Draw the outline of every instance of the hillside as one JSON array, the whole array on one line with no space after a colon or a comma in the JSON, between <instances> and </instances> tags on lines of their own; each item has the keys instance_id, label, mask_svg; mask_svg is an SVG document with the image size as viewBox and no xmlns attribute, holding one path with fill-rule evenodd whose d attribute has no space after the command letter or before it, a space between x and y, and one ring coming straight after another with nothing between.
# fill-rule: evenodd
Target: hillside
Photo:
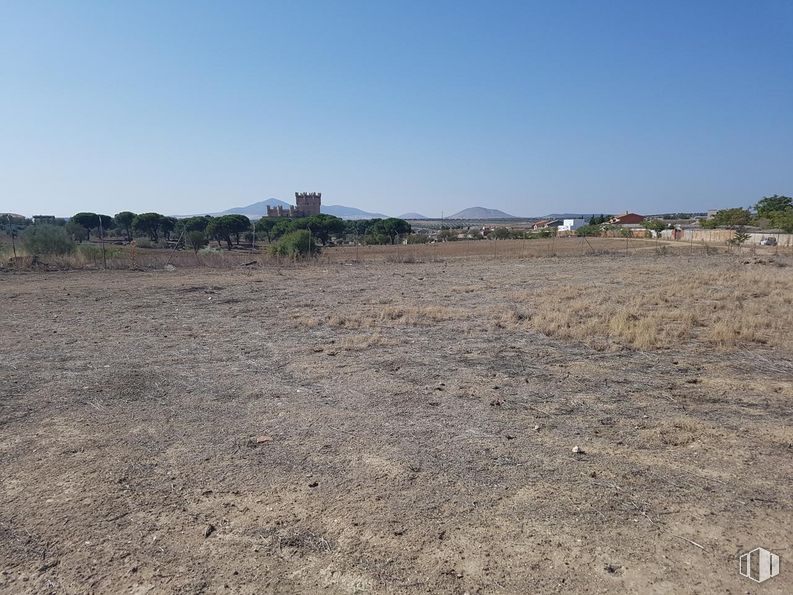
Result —
<instances>
[{"instance_id":1,"label":"hillside","mask_svg":"<svg viewBox=\"0 0 793 595\"><path fill-rule=\"evenodd\" d=\"M399 216L400 219L409 220L421 220L428 219L430 218L420 213L414 212L409 212L403 214Z\"/></svg>"},{"instance_id":2,"label":"hillside","mask_svg":"<svg viewBox=\"0 0 793 595\"><path fill-rule=\"evenodd\" d=\"M269 199L253 203L246 206L233 207L222 211L207 214L214 216L233 214L239 214L247 216L252 219L260 218L267 216L267 206L280 206L288 208L291 204L275 198L269 198ZM321 213L335 216L344 219L360 219L385 218L388 216L380 213L371 213L356 208L339 205L321 205Z\"/></svg>"},{"instance_id":3,"label":"hillside","mask_svg":"<svg viewBox=\"0 0 793 595\"><path fill-rule=\"evenodd\" d=\"M215 216L234 214L238 214L245 215L253 219L259 218L267 215L267 206L281 206L288 207L289 203L280 200L275 198L269 198L269 199L253 203L246 206L233 207L219 212L209 213L210 215Z\"/></svg>"},{"instance_id":4,"label":"hillside","mask_svg":"<svg viewBox=\"0 0 793 595\"><path fill-rule=\"evenodd\" d=\"M449 216L448 219L512 219L516 217L499 210L482 207L471 207Z\"/></svg>"},{"instance_id":5,"label":"hillside","mask_svg":"<svg viewBox=\"0 0 793 595\"><path fill-rule=\"evenodd\" d=\"M381 213L377 213L367 212L357 208L340 205L321 205L321 213L331 215L344 219L351 220L381 218L387 218L388 216Z\"/></svg>"}]
</instances>

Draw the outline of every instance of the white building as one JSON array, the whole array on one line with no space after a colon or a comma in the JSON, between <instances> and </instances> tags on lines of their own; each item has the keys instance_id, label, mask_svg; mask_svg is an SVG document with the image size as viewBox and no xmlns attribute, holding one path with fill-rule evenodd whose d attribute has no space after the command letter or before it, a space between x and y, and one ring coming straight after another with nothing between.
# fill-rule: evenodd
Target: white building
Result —
<instances>
[{"instance_id":1,"label":"white building","mask_svg":"<svg viewBox=\"0 0 793 595\"><path fill-rule=\"evenodd\" d=\"M563 224L558 227L558 231L574 231L587 224L586 220L582 218L574 218L572 219L564 219L562 223Z\"/></svg>"}]
</instances>

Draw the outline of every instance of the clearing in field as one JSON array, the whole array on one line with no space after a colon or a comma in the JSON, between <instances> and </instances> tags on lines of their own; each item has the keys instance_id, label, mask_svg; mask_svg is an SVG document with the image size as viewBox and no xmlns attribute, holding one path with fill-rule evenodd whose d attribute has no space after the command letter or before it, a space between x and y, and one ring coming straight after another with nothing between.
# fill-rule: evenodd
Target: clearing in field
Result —
<instances>
[{"instance_id":1,"label":"clearing in field","mask_svg":"<svg viewBox=\"0 0 793 595\"><path fill-rule=\"evenodd\" d=\"M7 592L327 592L488 593L573 592L746 592L755 586L738 572L739 555L760 546L782 556L781 574L762 586L768 594L793 591L793 571L789 570L793 432L793 261L787 256L659 254L650 243L645 253L581 256L574 247L565 257L507 258L403 258L396 262L326 260L312 266L134 271L7 272L0 277L0 475L0 590Z\"/></svg>"}]
</instances>

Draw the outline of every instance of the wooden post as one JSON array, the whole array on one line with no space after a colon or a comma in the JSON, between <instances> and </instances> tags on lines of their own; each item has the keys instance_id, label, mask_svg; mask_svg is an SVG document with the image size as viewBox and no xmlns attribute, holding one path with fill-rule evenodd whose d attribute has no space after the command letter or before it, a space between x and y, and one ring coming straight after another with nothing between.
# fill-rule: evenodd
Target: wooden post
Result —
<instances>
[{"instance_id":1,"label":"wooden post","mask_svg":"<svg viewBox=\"0 0 793 595\"><path fill-rule=\"evenodd\" d=\"M12 244L12 249L15 260L17 256L17 255L15 247L15 233L13 228L13 224L11 222L10 215L9 217L9 233L11 238Z\"/></svg>"},{"instance_id":2,"label":"wooden post","mask_svg":"<svg viewBox=\"0 0 793 595\"><path fill-rule=\"evenodd\" d=\"M106 257L105 248L103 228L102 222L101 215L97 215L99 220L100 238L103 260L103 269L107 269Z\"/></svg>"}]
</instances>

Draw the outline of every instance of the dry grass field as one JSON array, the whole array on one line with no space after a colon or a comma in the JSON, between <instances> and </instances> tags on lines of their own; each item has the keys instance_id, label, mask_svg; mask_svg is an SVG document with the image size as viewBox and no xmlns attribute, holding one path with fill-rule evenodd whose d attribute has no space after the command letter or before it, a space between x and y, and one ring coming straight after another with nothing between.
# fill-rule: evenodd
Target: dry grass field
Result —
<instances>
[{"instance_id":1,"label":"dry grass field","mask_svg":"<svg viewBox=\"0 0 793 595\"><path fill-rule=\"evenodd\" d=\"M639 239L593 238L579 238L567 237L550 239L482 241L473 240L409 245L379 245L361 246L342 245L323 249L320 255L312 257L312 261L327 265L354 262L393 262L397 263L436 262L447 259L470 258L480 260L494 260L564 256L581 256L610 254L628 256L647 252L664 253L706 254L724 250L724 246L719 246ZM10 244L0 236L0 268L19 270L34 268L41 270L86 269L106 269L134 270L155 268L160 269L169 264L182 268L228 268L245 264L263 266L283 266L289 264L287 259L269 254L267 245L250 246L243 243L232 251L202 250L196 254L192 251L143 248L124 245L106 244L104 259L100 244L96 242L80 244L74 254L62 256L47 256L34 260L20 247L16 248L17 259L13 259ZM752 252L791 252L786 249L752 248Z\"/></svg>"},{"instance_id":2,"label":"dry grass field","mask_svg":"<svg viewBox=\"0 0 793 595\"><path fill-rule=\"evenodd\" d=\"M549 253L549 243L499 242L500 255L473 254L470 247L420 246L417 250L460 250L454 255L373 250L368 259L330 251L317 263L301 266L233 266L164 270L0 272L0 591L12 593L216 593L374 592L417 593L793 592L790 566L793 502L793 258L770 254L712 254L632 239L628 258L622 239L586 251L580 241L557 241ZM781 575L759 586L738 574L738 555L761 546L781 556Z\"/></svg>"}]
</instances>

